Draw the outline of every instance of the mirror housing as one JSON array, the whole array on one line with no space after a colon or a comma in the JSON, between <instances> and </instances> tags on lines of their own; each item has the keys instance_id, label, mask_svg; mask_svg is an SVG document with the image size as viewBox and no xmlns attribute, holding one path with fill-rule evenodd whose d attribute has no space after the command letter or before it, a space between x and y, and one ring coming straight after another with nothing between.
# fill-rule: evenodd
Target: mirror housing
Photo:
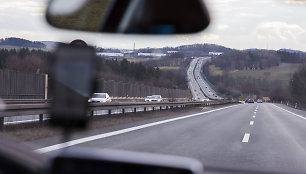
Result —
<instances>
[{"instance_id":1,"label":"mirror housing","mask_svg":"<svg viewBox=\"0 0 306 174\"><path fill-rule=\"evenodd\" d=\"M194 159L182 157L166 155L160 155L148 153L133 152L127 151L118 150L80 149L69 149L56 156L51 162L51 174L57 174L74 173L81 174L85 173L98 174L102 173L115 174L122 174L126 173L141 174L147 173L158 174L203 174L204 170L202 164L198 161Z\"/></svg>"},{"instance_id":2,"label":"mirror housing","mask_svg":"<svg viewBox=\"0 0 306 174\"><path fill-rule=\"evenodd\" d=\"M205 29L209 25L210 19L205 5L203 0L87 0L84 4L77 3L76 7L67 8L66 10L62 7L65 6L66 0L51 0L49 4L46 16L47 21L53 26L59 28L75 30L114 33L139 34L186 34L199 32Z\"/></svg>"}]
</instances>

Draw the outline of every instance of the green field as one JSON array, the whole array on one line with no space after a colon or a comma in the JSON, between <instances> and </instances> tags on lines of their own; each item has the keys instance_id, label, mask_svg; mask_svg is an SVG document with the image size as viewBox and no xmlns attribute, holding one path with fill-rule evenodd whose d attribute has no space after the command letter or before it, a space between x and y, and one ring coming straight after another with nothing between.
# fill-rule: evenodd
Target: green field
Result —
<instances>
[{"instance_id":1,"label":"green field","mask_svg":"<svg viewBox=\"0 0 306 174\"><path fill-rule=\"evenodd\" d=\"M289 81L294 72L297 70L300 64L281 63L279 66L272 67L264 70L237 70L229 72L230 75L236 77L245 77L250 78L259 79L276 80Z\"/></svg>"}]
</instances>

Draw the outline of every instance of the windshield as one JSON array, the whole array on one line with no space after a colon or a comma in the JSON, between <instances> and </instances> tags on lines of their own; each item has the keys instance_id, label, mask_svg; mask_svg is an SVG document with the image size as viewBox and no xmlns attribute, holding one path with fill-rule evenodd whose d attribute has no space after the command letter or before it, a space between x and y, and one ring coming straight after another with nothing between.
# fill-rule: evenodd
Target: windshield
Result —
<instances>
[{"instance_id":1,"label":"windshield","mask_svg":"<svg viewBox=\"0 0 306 174\"><path fill-rule=\"evenodd\" d=\"M207 170L238 171L249 172L306 173L306 20L303 19L306 14L306 2L302 0L205 0L211 20L209 27L203 32L190 35L139 35L111 34L65 30L52 27L46 22L45 13L48 5L46 0L0 0L0 133L18 140L22 144L33 146L35 153L47 155L69 148L80 147L103 149L107 148L191 157L200 161ZM71 136L65 136L61 128L49 126L50 110L59 97L64 104L55 105L64 108L65 114L72 118L69 109L74 108L86 112L82 118L88 120L87 129L71 131ZM93 62L73 68L66 68L72 65L70 57L61 62L57 49L64 44L70 45L76 39L77 50L86 45L95 53L87 55ZM79 96L80 92L72 91L78 86L84 86L84 95ZM189 11L175 12L169 9L169 14L184 13ZM105 98L111 96L106 100L92 100L91 98ZM72 142L62 145L59 139ZM92 75L92 82L83 79ZM56 89L62 93L55 95ZM68 72L64 77L61 72ZM82 59L82 64L88 59Z\"/></svg>"},{"instance_id":2,"label":"windshield","mask_svg":"<svg viewBox=\"0 0 306 174\"><path fill-rule=\"evenodd\" d=\"M94 94L93 93L92 98L106 98L106 94Z\"/></svg>"}]
</instances>

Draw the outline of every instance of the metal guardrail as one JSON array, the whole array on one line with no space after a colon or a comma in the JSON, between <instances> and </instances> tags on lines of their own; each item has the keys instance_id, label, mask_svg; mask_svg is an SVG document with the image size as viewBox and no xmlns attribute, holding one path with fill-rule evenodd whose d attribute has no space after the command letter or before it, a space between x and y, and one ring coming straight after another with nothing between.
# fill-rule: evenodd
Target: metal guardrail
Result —
<instances>
[{"instance_id":1,"label":"metal guardrail","mask_svg":"<svg viewBox=\"0 0 306 174\"><path fill-rule=\"evenodd\" d=\"M189 106L202 106L217 105L224 104L235 103L235 101L225 100L213 100L215 101L197 102L199 101L177 102L121 102L99 103L89 103L89 116L93 116L93 111L108 110L108 113L111 114L112 110L121 110L124 114L126 109L135 109L132 111L137 112L137 108L142 108L145 112L149 106L154 112L155 108L157 110L176 108L183 108ZM6 104L4 110L0 110L0 129L2 129L4 124L4 117L20 116L33 115L39 115L39 119L42 123L43 119L43 114L49 114L50 107L51 103L38 103L32 104L26 103L28 104Z\"/></svg>"},{"instance_id":2,"label":"metal guardrail","mask_svg":"<svg viewBox=\"0 0 306 174\"><path fill-rule=\"evenodd\" d=\"M53 101L50 99L0 99L0 102L2 102L6 104L29 104L46 103L50 103ZM146 99L142 97L128 97L130 98L122 97L111 97L112 101L117 102L127 102L125 101L132 102L142 102ZM163 98L164 101L188 101L188 99L184 98Z\"/></svg>"},{"instance_id":3,"label":"metal guardrail","mask_svg":"<svg viewBox=\"0 0 306 174\"><path fill-rule=\"evenodd\" d=\"M45 103L49 103L52 101L49 99L1 99L1 103L2 102L6 104L30 104Z\"/></svg>"}]
</instances>

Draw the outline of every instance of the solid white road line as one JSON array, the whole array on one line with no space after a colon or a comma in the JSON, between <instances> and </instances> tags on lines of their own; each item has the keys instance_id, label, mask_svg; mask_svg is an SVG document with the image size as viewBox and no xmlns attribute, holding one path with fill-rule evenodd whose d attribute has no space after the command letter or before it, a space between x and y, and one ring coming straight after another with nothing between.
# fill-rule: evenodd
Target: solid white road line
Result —
<instances>
[{"instance_id":1,"label":"solid white road line","mask_svg":"<svg viewBox=\"0 0 306 174\"><path fill-rule=\"evenodd\" d=\"M248 143L250 137L250 133L245 133L243 138L242 141L244 143Z\"/></svg>"},{"instance_id":2,"label":"solid white road line","mask_svg":"<svg viewBox=\"0 0 306 174\"><path fill-rule=\"evenodd\" d=\"M250 121L250 125L253 125L254 123L254 121Z\"/></svg>"},{"instance_id":3,"label":"solid white road line","mask_svg":"<svg viewBox=\"0 0 306 174\"><path fill-rule=\"evenodd\" d=\"M275 105L276 104L273 104L274 106L287 112L293 115L303 119L306 120L306 118L300 115L299 115L287 110Z\"/></svg>"},{"instance_id":4,"label":"solid white road line","mask_svg":"<svg viewBox=\"0 0 306 174\"><path fill-rule=\"evenodd\" d=\"M169 119L151 123L133 127L120 130L106 133L96 135L78 139L69 141L67 142L53 145L38 149L37 149L33 151L41 154L61 149L79 144L104 138L122 134L129 132L146 128L154 126L171 122L184 119L202 115L230 108L235 107L240 105L238 104L236 105L234 105L216 109L204 112L197 113L175 118Z\"/></svg>"}]
</instances>

